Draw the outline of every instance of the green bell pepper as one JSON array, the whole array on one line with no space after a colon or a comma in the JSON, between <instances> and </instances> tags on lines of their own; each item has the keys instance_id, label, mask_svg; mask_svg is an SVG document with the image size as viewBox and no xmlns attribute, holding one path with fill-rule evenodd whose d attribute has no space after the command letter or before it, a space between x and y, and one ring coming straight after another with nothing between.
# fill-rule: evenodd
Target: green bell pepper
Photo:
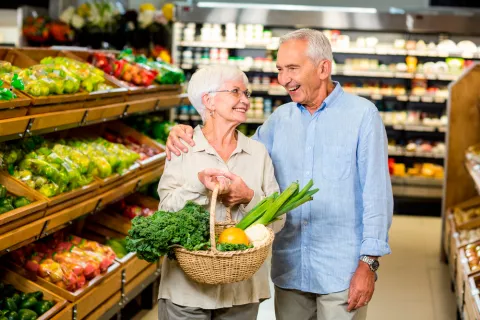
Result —
<instances>
[{"instance_id":1,"label":"green bell pepper","mask_svg":"<svg viewBox=\"0 0 480 320\"><path fill-rule=\"evenodd\" d=\"M16 209L17 208L25 206L31 203L32 202L25 197L19 197L14 200L13 205Z\"/></svg>"},{"instance_id":2,"label":"green bell pepper","mask_svg":"<svg viewBox=\"0 0 480 320\"><path fill-rule=\"evenodd\" d=\"M30 309L34 307L34 306L38 301L34 296L30 296L20 304L20 308L23 309Z\"/></svg>"},{"instance_id":3,"label":"green bell pepper","mask_svg":"<svg viewBox=\"0 0 480 320\"><path fill-rule=\"evenodd\" d=\"M38 318L38 317L37 313L31 310L27 309L22 309L18 311L19 319L20 320L34 320Z\"/></svg>"}]
</instances>

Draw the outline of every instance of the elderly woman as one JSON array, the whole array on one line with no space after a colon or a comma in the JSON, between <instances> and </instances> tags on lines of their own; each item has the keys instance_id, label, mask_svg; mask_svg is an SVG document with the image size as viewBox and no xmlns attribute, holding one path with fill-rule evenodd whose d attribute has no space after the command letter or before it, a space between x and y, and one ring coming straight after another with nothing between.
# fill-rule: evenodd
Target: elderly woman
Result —
<instances>
[{"instance_id":1,"label":"elderly woman","mask_svg":"<svg viewBox=\"0 0 480 320\"><path fill-rule=\"evenodd\" d=\"M212 190L219 184L221 194L216 209L216 221L226 220L226 208L231 207L232 220L239 220L263 198L279 190L271 160L264 145L248 138L236 130L237 126L246 121L246 113L250 107L249 97L250 93L247 89L248 80L245 74L235 67L227 66L211 66L199 70L192 76L188 89L189 99L201 116L204 124L195 128L193 138L196 146L167 163L158 188L160 200L159 210L175 211L180 210L189 200L208 207ZM256 320L260 301L270 298L269 285L269 267L265 263L251 279L237 283L222 285L207 285L197 283L188 278L175 261L165 259L163 264L159 296L159 320L194 319L239 319ZM282 228L276 224L275 229Z\"/></svg>"}]
</instances>

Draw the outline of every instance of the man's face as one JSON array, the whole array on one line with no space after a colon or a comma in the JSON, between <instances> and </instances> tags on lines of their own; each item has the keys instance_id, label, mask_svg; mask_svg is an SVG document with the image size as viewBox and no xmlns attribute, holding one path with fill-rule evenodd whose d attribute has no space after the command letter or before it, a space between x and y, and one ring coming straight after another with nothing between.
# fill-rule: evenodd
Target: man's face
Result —
<instances>
[{"instance_id":1,"label":"man's face","mask_svg":"<svg viewBox=\"0 0 480 320\"><path fill-rule=\"evenodd\" d=\"M285 87L293 101L311 107L315 107L320 93L320 88L322 83L329 75L325 76L324 63L329 61L322 61L317 65L307 56L308 40L289 40L280 45L277 57L278 80L281 85Z\"/></svg>"}]
</instances>

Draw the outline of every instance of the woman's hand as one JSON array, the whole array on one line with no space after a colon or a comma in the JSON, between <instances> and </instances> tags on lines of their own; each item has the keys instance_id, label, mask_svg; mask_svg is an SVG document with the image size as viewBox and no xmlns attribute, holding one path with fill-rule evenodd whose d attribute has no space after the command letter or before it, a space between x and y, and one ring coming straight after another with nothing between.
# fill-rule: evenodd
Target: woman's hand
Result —
<instances>
[{"instance_id":1,"label":"woman's hand","mask_svg":"<svg viewBox=\"0 0 480 320\"><path fill-rule=\"evenodd\" d=\"M229 173L216 169L206 169L198 173L198 177L201 183L208 189L213 191L218 184L219 188L219 194L224 194L229 192L231 182L225 175Z\"/></svg>"},{"instance_id":2,"label":"woman's hand","mask_svg":"<svg viewBox=\"0 0 480 320\"><path fill-rule=\"evenodd\" d=\"M242 178L230 172L227 172L223 175L231 181L231 185L229 186L229 190L222 197L222 202L225 206L230 207L239 204L247 204L253 199L254 195L254 191L248 187Z\"/></svg>"},{"instance_id":3,"label":"woman's hand","mask_svg":"<svg viewBox=\"0 0 480 320\"><path fill-rule=\"evenodd\" d=\"M192 148L195 144L193 140L193 135L194 131L191 126L183 125L175 125L171 130L169 134L168 138L166 142L166 155L168 160L171 160L171 153L173 153L179 157L182 152L186 153L189 151L185 144L183 144L181 140L182 140L189 144Z\"/></svg>"}]
</instances>

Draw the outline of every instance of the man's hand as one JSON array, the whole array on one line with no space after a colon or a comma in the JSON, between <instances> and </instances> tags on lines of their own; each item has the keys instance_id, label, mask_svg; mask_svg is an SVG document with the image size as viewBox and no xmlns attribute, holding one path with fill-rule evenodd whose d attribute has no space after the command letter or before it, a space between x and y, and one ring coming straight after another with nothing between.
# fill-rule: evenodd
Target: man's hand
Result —
<instances>
[{"instance_id":1,"label":"man's hand","mask_svg":"<svg viewBox=\"0 0 480 320\"><path fill-rule=\"evenodd\" d=\"M218 195L223 194L229 192L229 189L231 182L228 178L225 177L226 172L216 169L206 169L198 173L198 177L201 183L209 190L213 191L218 184L219 190Z\"/></svg>"},{"instance_id":2,"label":"man's hand","mask_svg":"<svg viewBox=\"0 0 480 320\"><path fill-rule=\"evenodd\" d=\"M374 291L375 285L375 273L371 271L369 265L361 260L353 276L350 284L347 311L350 312L359 308L366 306L371 299Z\"/></svg>"},{"instance_id":3,"label":"man's hand","mask_svg":"<svg viewBox=\"0 0 480 320\"><path fill-rule=\"evenodd\" d=\"M248 187L245 183L242 178L230 172L228 172L223 175L231 181L228 193L222 195L222 202L225 206L230 207L239 204L248 204L252 199L254 195L254 191Z\"/></svg>"},{"instance_id":4,"label":"man's hand","mask_svg":"<svg viewBox=\"0 0 480 320\"><path fill-rule=\"evenodd\" d=\"M166 142L166 155L168 160L171 160L171 153L173 153L179 157L182 152L186 153L189 151L185 144L183 144L181 140L182 140L189 144L192 148L195 144L193 140L193 129L191 126L179 124L174 126L171 130L169 134L168 138Z\"/></svg>"}]
</instances>

